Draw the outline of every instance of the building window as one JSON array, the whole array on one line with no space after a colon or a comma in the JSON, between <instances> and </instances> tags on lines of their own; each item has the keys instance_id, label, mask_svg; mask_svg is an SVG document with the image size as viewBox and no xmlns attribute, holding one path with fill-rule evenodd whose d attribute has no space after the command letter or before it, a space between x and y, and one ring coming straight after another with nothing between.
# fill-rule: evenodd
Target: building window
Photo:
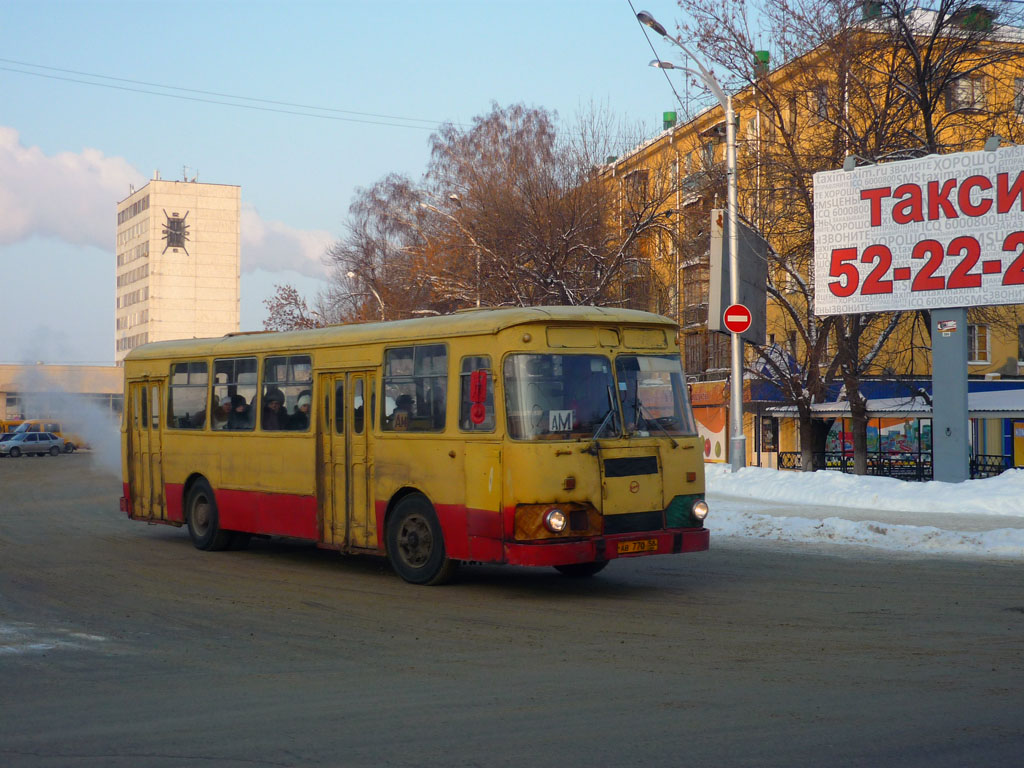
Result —
<instances>
[{"instance_id":1,"label":"building window","mask_svg":"<svg viewBox=\"0 0 1024 768\"><path fill-rule=\"evenodd\" d=\"M1024 325L1018 325L1018 349L1017 354L1018 366L1024 365Z\"/></svg>"},{"instance_id":2,"label":"building window","mask_svg":"<svg viewBox=\"0 0 1024 768\"><path fill-rule=\"evenodd\" d=\"M797 333L794 329L788 332L788 350L790 355L795 359L797 358Z\"/></svg>"},{"instance_id":3,"label":"building window","mask_svg":"<svg viewBox=\"0 0 1024 768\"><path fill-rule=\"evenodd\" d=\"M808 95L808 106L814 121L820 121L828 118L828 85L824 83L819 83L812 87Z\"/></svg>"},{"instance_id":4,"label":"building window","mask_svg":"<svg viewBox=\"0 0 1024 768\"><path fill-rule=\"evenodd\" d=\"M974 363L988 363L990 359L989 350L989 339L988 326L981 324L968 324L968 354L969 362Z\"/></svg>"},{"instance_id":5,"label":"building window","mask_svg":"<svg viewBox=\"0 0 1024 768\"><path fill-rule=\"evenodd\" d=\"M715 141L707 141L703 147L703 163L705 169L710 169L714 163L715 155Z\"/></svg>"},{"instance_id":6,"label":"building window","mask_svg":"<svg viewBox=\"0 0 1024 768\"><path fill-rule=\"evenodd\" d=\"M980 77L961 77L952 83L946 94L946 107L947 111L967 110L976 111L984 109L985 105L985 96L984 79Z\"/></svg>"},{"instance_id":7,"label":"building window","mask_svg":"<svg viewBox=\"0 0 1024 768\"><path fill-rule=\"evenodd\" d=\"M1014 78L1014 110L1017 115L1024 117L1024 78Z\"/></svg>"},{"instance_id":8,"label":"building window","mask_svg":"<svg viewBox=\"0 0 1024 768\"><path fill-rule=\"evenodd\" d=\"M648 200L648 179L649 175L647 169L640 169L632 172L625 175L623 181L625 193L629 202L639 206L645 205Z\"/></svg>"},{"instance_id":9,"label":"building window","mask_svg":"<svg viewBox=\"0 0 1024 768\"><path fill-rule=\"evenodd\" d=\"M690 374L704 374L708 368L707 347L705 339L705 333L693 333L684 336L684 363L686 371Z\"/></svg>"},{"instance_id":10,"label":"building window","mask_svg":"<svg viewBox=\"0 0 1024 768\"><path fill-rule=\"evenodd\" d=\"M724 370L729 368L731 364L731 339L729 335L718 333L716 332L708 334L709 344L709 363L708 368L712 370Z\"/></svg>"}]
</instances>

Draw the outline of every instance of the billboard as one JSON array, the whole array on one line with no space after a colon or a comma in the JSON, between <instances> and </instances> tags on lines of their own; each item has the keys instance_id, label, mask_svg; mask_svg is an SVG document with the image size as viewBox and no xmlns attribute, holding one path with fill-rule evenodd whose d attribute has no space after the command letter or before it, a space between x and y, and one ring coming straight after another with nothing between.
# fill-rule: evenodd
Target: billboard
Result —
<instances>
[{"instance_id":1,"label":"billboard","mask_svg":"<svg viewBox=\"0 0 1024 768\"><path fill-rule=\"evenodd\" d=\"M814 174L815 314L826 315L1024 303L1024 145L989 151L936 155L908 161Z\"/></svg>"}]
</instances>

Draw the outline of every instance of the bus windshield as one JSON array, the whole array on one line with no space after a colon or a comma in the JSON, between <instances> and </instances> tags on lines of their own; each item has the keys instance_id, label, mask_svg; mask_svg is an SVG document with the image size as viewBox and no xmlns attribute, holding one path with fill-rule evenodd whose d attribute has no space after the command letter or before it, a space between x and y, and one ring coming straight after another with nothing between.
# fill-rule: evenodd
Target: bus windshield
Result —
<instances>
[{"instance_id":1,"label":"bus windshield","mask_svg":"<svg viewBox=\"0 0 1024 768\"><path fill-rule=\"evenodd\" d=\"M591 438L601 428L601 437L615 437L620 435L617 413L605 421L613 407L614 382L609 358L597 355L515 354L506 358L504 365L504 386L509 435L517 440Z\"/></svg>"},{"instance_id":2,"label":"bus windshield","mask_svg":"<svg viewBox=\"0 0 1024 768\"><path fill-rule=\"evenodd\" d=\"M663 434L674 436L696 435L697 431L688 399L680 360L677 356L621 355L616 360L616 371L626 431L629 435L644 436L656 436Z\"/></svg>"}]
</instances>

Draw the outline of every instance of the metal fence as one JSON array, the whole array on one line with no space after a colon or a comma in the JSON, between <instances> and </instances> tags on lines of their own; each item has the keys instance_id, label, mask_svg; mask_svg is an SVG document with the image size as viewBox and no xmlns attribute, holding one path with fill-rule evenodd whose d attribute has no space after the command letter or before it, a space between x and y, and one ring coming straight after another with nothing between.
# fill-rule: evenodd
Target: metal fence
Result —
<instances>
[{"instance_id":1,"label":"metal fence","mask_svg":"<svg viewBox=\"0 0 1024 768\"><path fill-rule=\"evenodd\" d=\"M884 454L868 454L867 475L892 477L903 480L914 481L925 481L934 479L931 453L900 453ZM980 454L970 457L970 478L975 479L989 477L1000 474L1012 465L1011 456ZM854 473L854 460L852 454L837 452L822 452L813 454L814 469L836 470L846 473ZM802 470L802 456L800 452L778 452L778 469Z\"/></svg>"}]
</instances>

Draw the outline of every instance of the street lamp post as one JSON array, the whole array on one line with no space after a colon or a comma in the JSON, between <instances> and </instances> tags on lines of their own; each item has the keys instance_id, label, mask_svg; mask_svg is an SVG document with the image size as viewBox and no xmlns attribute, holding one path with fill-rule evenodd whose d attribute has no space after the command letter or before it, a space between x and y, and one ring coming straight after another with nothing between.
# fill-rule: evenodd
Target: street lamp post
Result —
<instances>
[{"instance_id":1,"label":"street lamp post","mask_svg":"<svg viewBox=\"0 0 1024 768\"><path fill-rule=\"evenodd\" d=\"M678 37L671 36L663 26L648 12L642 11L637 14L637 19L667 40L680 48L696 64L697 70L675 66L670 63L657 60L650 64L665 69L680 69L697 77L709 88L724 110L726 123L727 204L729 227L730 304L740 304L738 242L738 203L736 161L736 127L731 95L726 94L713 74L703 66ZM733 332L731 336L730 440L730 461L732 472L739 471L745 464L746 440L743 429L743 342L740 334Z\"/></svg>"}]
</instances>

